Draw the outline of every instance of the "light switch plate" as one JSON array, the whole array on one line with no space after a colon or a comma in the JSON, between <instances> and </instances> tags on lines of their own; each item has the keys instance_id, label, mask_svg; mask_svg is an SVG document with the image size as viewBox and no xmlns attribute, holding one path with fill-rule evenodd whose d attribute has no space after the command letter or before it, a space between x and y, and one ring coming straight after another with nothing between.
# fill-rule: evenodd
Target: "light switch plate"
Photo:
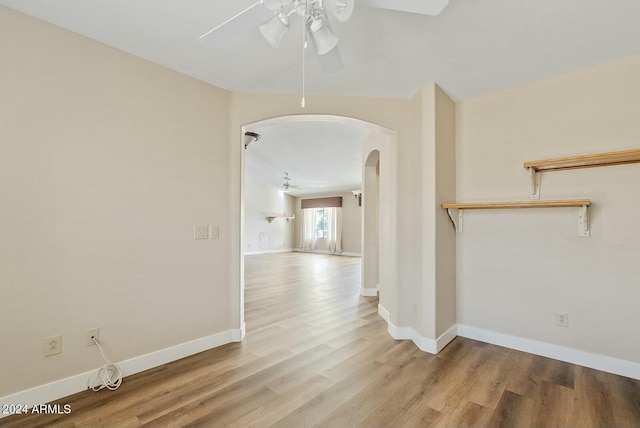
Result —
<instances>
[{"instance_id":1,"label":"light switch plate","mask_svg":"<svg viewBox=\"0 0 640 428\"><path fill-rule=\"evenodd\" d=\"M198 226L194 226L194 240L204 240L209 239L209 228L207 225L201 226L203 225L196 225Z\"/></svg>"},{"instance_id":2,"label":"light switch plate","mask_svg":"<svg viewBox=\"0 0 640 428\"><path fill-rule=\"evenodd\" d=\"M219 239L219 226L210 226L210 231L211 231L210 235L210 239Z\"/></svg>"}]
</instances>

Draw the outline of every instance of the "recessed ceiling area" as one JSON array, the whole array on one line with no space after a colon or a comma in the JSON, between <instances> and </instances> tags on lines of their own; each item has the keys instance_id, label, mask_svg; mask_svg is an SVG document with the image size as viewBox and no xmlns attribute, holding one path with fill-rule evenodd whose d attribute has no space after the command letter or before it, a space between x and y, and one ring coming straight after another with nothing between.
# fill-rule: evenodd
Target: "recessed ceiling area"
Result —
<instances>
[{"instance_id":1,"label":"recessed ceiling area","mask_svg":"<svg viewBox=\"0 0 640 428\"><path fill-rule=\"evenodd\" d=\"M251 129L260 135L260 139L249 145L245 151L245 174L252 179L273 188L283 189L285 171L287 172L292 186L285 193L294 196L310 196L316 194L331 192L347 192L361 188L362 174L362 141L369 131L366 127L335 121L306 121L302 122L288 122Z\"/></svg>"}]
</instances>

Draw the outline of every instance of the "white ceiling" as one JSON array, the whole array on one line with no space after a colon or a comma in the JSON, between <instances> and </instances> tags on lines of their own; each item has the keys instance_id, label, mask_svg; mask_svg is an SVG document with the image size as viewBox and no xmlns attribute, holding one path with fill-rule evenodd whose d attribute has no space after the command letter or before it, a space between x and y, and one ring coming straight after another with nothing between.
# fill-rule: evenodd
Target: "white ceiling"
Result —
<instances>
[{"instance_id":1,"label":"white ceiling","mask_svg":"<svg viewBox=\"0 0 640 428\"><path fill-rule=\"evenodd\" d=\"M439 16L428 16L371 8L355 0L355 11L347 23L332 22L333 29L340 38L339 46L346 68L330 76L322 73L312 51L308 52L306 84L308 94L334 94L409 98L425 83L436 82L456 101L569 72L592 65L640 53L640 0L452 0ZM301 26L299 18L292 15L292 24L279 49L275 51L262 37L256 26L270 17L270 12L261 5L201 41L199 36L255 2L250 0L0 0L2 4L180 72L229 90L245 92L301 93ZM312 142L312 147L328 147L335 142L354 137L353 130L311 130L288 129L289 135L273 129L263 129L263 139L256 144L255 155L271 159L271 166L252 166L265 178L288 171L295 182L338 180L347 167L331 170L332 163L320 160L325 153L314 154L317 167L299 167L311 158L306 150L294 157L303 138L310 142L315 134L331 132L335 138ZM337 187L348 187L351 179L348 175ZM271 147L271 153L261 153L259 147ZM330 170L326 177L320 165Z\"/></svg>"},{"instance_id":2,"label":"white ceiling","mask_svg":"<svg viewBox=\"0 0 640 428\"><path fill-rule=\"evenodd\" d=\"M345 62L345 69L333 75L322 75L313 53L309 52L307 83L308 93L403 97L411 97L423 83L437 82L455 101L568 72L594 64L640 53L640 0L452 0L439 16L427 16L367 7L356 0L355 11L347 23L333 22L333 29L340 38L339 47ZM250 0L1 0L0 3L191 76L230 90L248 92L299 93L301 86L301 21L293 15L291 27L279 50L273 50L256 28L270 16L270 11L260 6L203 40L199 36L255 2Z\"/></svg>"},{"instance_id":3,"label":"white ceiling","mask_svg":"<svg viewBox=\"0 0 640 428\"><path fill-rule=\"evenodd\" d=\"M262 137L245 149L245 170L256 180L274 188L283 188L285 171L289 174L291 184L298 187L289 189L286 193L295 196L309 195L330 192L347 192L361 188L361 141L370 130L350 124L324 121L298 122L285 123L258 128L253 130Z\"/></svg>"}]
</instances>

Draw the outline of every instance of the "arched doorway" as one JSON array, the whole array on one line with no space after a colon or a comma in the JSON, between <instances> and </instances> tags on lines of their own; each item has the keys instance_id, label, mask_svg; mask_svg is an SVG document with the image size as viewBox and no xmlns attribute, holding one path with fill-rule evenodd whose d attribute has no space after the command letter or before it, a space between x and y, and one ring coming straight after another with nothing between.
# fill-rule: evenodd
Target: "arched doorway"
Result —
<instances>
[{"instance_id":1,"label":"arched doorway","mask_svg":"<svg viewBox=\"0 0 640 428\"><path fill-rule=\"evenodd\" d=\"M369 154L373 151L378 152L377 183L378 194L377 227L372 231L370 226L363 230L363 236L371 233L377 236L377 259L363 253L363 263L375 267L377 282L380 293L380 305L386 309L380 311L388 322L387 313L397 305L396 214L397 210L396 191L397 187L396 144L397 135L394 131L376 124L349 117L332 115L293 115L271 118L244 125L238 147L241 151L240 186L240 210L239 214L240 242L244 242L244 179L245 175L244 146L244 134L258 128L282 123L324 121L334 121L351 124L365 128L369 131L362 144L363 162L362 169L364 178L365 160L369 159ZM244 319L244 259L241 245L238 246L239 272L240 283L234 301L239 305L232 308L237 315L241 333L244 337L245 326Z\"/></svg>"}]
</instances>

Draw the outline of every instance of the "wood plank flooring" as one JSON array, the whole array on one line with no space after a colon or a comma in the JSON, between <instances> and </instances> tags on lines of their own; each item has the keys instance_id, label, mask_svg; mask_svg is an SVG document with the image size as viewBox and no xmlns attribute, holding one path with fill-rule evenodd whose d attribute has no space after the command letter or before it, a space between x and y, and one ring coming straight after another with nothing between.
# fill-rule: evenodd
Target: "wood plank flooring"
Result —
<instances>
[{"instance_id":1,"label":"wood plank flooring","mask_svg":"<svg viewBox=\"0 0 640 428\"><path fill-rule=\"evenodd\" d=\"M360 260L356 258L294 253L246 256L246 317L247 335L244 342L227 345L126 378L118 391L83 392L56 402L71 405L72 413L68 415L18 415L0 420L1 427L84 427L89 426L122 427L305 427L309 426L348 427L640 427L640 381L458 337L437 356L423 353L411 341L395 341L386 333L386 325L377 313L377 298L359 297Z\"/></svg>"}]
</instances>

